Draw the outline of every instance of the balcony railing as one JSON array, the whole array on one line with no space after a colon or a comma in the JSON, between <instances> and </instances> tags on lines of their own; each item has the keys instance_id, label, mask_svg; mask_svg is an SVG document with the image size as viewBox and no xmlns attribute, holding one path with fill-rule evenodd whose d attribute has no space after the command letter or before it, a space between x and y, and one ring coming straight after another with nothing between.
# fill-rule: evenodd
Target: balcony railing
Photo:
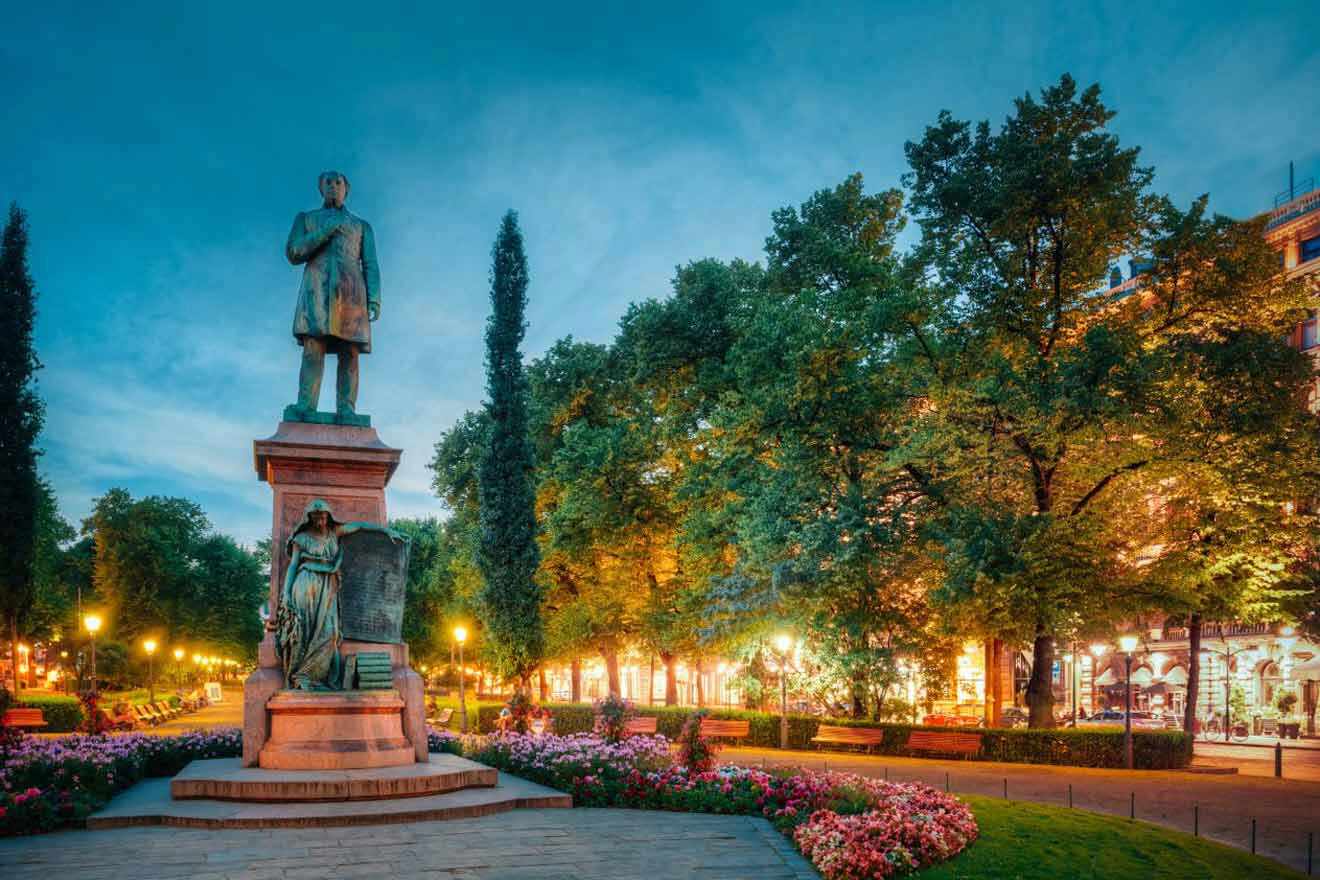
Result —
<instances>
[{"instance_id":1,"label":"balcony railing","mask_svg":"<svg viewBox=\"0 0 1320 880\"><path fill-rule=\"evenodd\" d=\"M1262 636L1272 634L1273 626L1268 623L1245 624L1241 623L1205 623L1202 627L1202 639L1211 639L1241 637ZM1181 641L1189 638L1187 627L1164 627L1160 641Z\"/></svg>"},{"instance_id":2,"label":"balcony railing","mask_svg":"<svg viewBox=\"0 0 1320 880\"><path fill-rule=\"evenodd\" d=\"M1320 208L1320 189L1315 188L1313 180L1308 180L1296 196L1279 205L1276 200L1276 206L1270 215L1266 228L1271 229L1311 212Z\"/></svg>"}]
</instances>

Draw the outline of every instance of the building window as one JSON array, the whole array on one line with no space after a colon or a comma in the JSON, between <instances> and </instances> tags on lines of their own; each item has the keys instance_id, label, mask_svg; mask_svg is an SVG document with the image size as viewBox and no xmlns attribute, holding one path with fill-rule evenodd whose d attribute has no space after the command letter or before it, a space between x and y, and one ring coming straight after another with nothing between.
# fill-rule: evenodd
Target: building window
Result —
<instances>
[{"instance_id":1,"label":"building window","mask_svg":"<svg viewBox=\"0 0 1320 880\"><path fill-rule=\"evenodd\" d=\"M1300 348L1304 351L1313 348L1317 346L1317 312L1313 310L1309 314L1308 319L1301 324L1301 335Z\"/></svg>"},{"instance_id":2,"label":"building window","mask_svg":"<svg viewBox=\"0 0 1320 880\"><path fill-rule=\"evenodd\" d=\"M1320 236L1317 236L1300 242L1300 249L1299 262L1307 262L1314 259L1320 258Z\"/></svg>"}]
</instances>

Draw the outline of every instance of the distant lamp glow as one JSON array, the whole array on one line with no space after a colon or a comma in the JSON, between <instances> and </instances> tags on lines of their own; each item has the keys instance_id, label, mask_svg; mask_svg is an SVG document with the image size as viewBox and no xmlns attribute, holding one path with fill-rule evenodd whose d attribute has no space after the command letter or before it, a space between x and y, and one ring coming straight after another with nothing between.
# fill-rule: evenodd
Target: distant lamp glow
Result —
<instances>
[{"instance_id":1,"label":"distant lamp glow","mask_svg":"<svg viewBox=\"0 0 1320 880\"><path fill-rule=\"evenodd\" d=\"M1287 637L1292 637L1295 633L1295 629L1292 625L1288 625L1281 628L1280 635Z\"/></svg>"},{"instance_id":2,"label":"distant lamp glow","mask_svg":"<svg viewBox=\"0 0 1320 880\"><path fill-rule=\"evenodd\" d=\"M1134 635L1124 635L1119 637L1119 646L1121 651L1126 654L1130 654L1136 651L1138 644L1138 637Z\"/></svg>"},{"instance_id":3,"label":"distant lamp glow","mask_svg":"<svg viewBox=\"0 0 1320 880\"><path fill-rule=\"evenodd\" d=\"M194 664L200 665L203 659L200 654L192 654L192 660Z\"/></svg>"},{"instance_id":4,"label":"distant lamp glow","mask_svg":"<svg viewBox=\"0 0 1320 880\"><path fill-rule=\"evenodd\" d=\"M793 641L790 635L781 633L775 637L774 642L776 649L782 654L786 654L792 647Z\"/></svg>"},{"instance_id":5,"label":"distant lamp glow","mask_svg":"<svg viewBox=\"0 0 1320 880\"><path fill-rule=\"evenodd\" d=\"M173 655L176 661L181 661L185 655L185 651L181 648L177 648L173 650Z\"/></svg>"},{"instance_id":6,"label":"distant lamp glow","mask_svg":"<svg viewBox=\"0 0 1320 880\"><path fill-rule=\"evenodd\" d=\"M1102 643L1095 643L1090 646L1090 652L1094 657L1098 659L1108 652L1108 646Z\"/></svg>"},{"instance_id":7,"label":"distant lamp glow","mask_svg":"<svg viewBox=\"0 0 1320 880\"><path fill-rule=\"evenodd\" d=\"M465 627L461 626L456 626L453 631L454 640L461 644L466 642L468 633Z\"/></svg>"},{"instance_id":8,"label":"distant lamp glow","mask_svg":"<svg viewBox=\"0 0 1320 880\"><path fill-rule=\"evenodd\" d=\"M101 629L103 622L101 617L96 614L89 614L84 617L84 625L88 632L94 635Z\"/></svg>"},{"instance_id":9,"label":"distant lamp glow","mask_svg":"<svg viewBox=\"0 0 1320 880\"><path fill-rule=\"evenodd\" d=\"M145 652L149 655L153 655L158 646L157 642L153 639L145 639L142 645Z\"/></svg>"}]
</instances>

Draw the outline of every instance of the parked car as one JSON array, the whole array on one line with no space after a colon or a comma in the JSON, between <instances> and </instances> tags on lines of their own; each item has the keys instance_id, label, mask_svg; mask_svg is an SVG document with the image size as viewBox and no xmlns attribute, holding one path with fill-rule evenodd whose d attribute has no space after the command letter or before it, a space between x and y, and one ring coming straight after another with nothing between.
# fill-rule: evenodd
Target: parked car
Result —
<instances>
[{"instance_id":1,"label":"parked car","mask_svg":"<svg viewBox=\"0 0 1320 880\"><path fill-rule=\"evenodd\" d=\"M1023 708L1015 706L1010 706L1004 708L1001 712L1001 726L1007 728L1018 728L1028 726L1029 716L1028 712Z\"/></svg>"},{"instance_id":2,"label":"parked car","mask_svg":"<svg viewBox=\"0 0 1320 880\"><path fill-rule=\"evenodd\" d=\"M1107 709L1096 713L1088 718L1077 720L1078 727L1124 727L1124 714L1121 710ZM1133 730L1162 730L1167 729L1165 718L1158 718L1148 711L1132 711L1131 716L1131 725Z\"/></svg>"}]
</instances>

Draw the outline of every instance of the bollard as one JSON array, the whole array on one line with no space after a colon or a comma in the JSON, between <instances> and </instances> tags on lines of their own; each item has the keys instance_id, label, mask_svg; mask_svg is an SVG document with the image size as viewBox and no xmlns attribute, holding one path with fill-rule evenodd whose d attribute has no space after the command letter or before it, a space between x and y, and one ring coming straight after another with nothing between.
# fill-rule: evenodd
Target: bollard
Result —
<instances>
[{"instance_id":1,"label":"bollard","mask_svg":"<svg viewBox=\"0 0 1320 880\"><path fill-rule=\"evenodd\" d=\"M1003 797L1006 801L1008 798L1008 781L1006 777L1003 780Z\"/></svg>"},{"instance_id":2,"label":"bollard","mask_svg":"<svg viewBox=\"0 0 1320 880\"><path fill-rule=\"evenodd\" d=\"M1281 741L1276 741L1274 752L1274 776L1281 779L1283 774L1282 768L1283 756L1283 751Z\"/></svg>"},{"instance_id":3,"label":"bollard","mask_svg":"<svg viewBox=\"0 0 1320 880\"><path fill-rule=\"evenodd\" d=\"M1256 838L1257 822L1255 818L1251 818L1250 852L1254 855L1256 852Z\"/></svg>"},{"instance_id":4,"label":"bollard","mask_svg":"<svg viewBox=\"0 0 1320 880\"><path fill-rule=\"evenodd\" d=\"M1135 792L1130 793L1130 820L1135 820Z\"/></svg>"},{"instance_id":5,"label":"bollard","mask_svg":"<svg viewBox=\"0 0 1320 880\"><path fill-rule=\"evenodd\" d=\"M1194 837L1199 837L1199 804L1194 804Z\"/></svg>"},{"instance_id":6,"label":"bollard","mask_svg":"<svg viewBox=\"0 0 1320 880\"><path fill-rule=\"evenodd\" d=\"M1071 809L1073 806L1073 787L1071 783L1068 786L1068 807Z\"/></svg>"},{"instance_id":7,"label":"bollard","mask_svg":"<svg viewBox=\"0 0 1320 880\"><path fill-rule=\"evenodd\" d=\"M946 793L950 793L950 774L946 771Z\"/></svg>"},{"instance_id":8,"label":"bollard","mask_svg":"<svg viewBox=\"0 0 1320 880\"><path fill-rule=\"evenodd\" d=\"M884 769L884 778L887 782L889 779L889 768L886 766Z\"/></svg>"},{"instance_id":9,"label":"bollard","mask_svg":"<svg viewBox=\"0 0 1320 880\"><path fill-rule=\"evenodd\" d=\"M1311 876L1313 871L1313 846L1314 832L1308 832L1307 845L1307 876Z\"/></svg>"}]
</instances>

